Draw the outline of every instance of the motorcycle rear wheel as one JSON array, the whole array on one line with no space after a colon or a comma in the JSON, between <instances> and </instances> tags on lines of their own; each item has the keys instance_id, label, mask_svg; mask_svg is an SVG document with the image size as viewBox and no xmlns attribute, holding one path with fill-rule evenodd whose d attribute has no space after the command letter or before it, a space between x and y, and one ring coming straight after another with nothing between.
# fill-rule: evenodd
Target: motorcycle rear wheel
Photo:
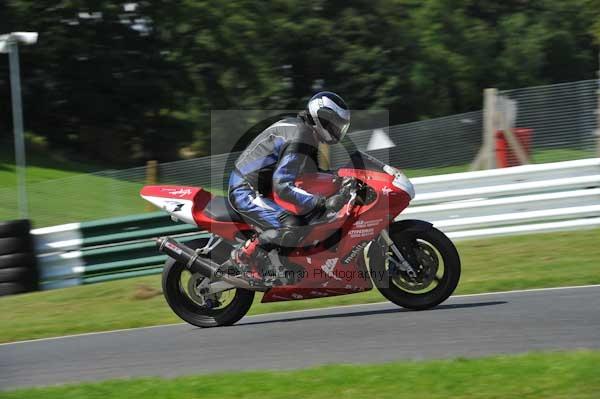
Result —
<instances>
[{"instance_id":1,"label":"motorcycle rear wheel","mask_svg":"<svg viewBox=\"0 0 600 399\"><path fill-rule=\"evenodd\" d=\"M424 231L413 231L409 233L396 229L392 225L389 232L390 237L396 246L414 269L423 271L427 267L433 268L433 274L423 279L429 285L413 283L411 288L411 281L398 276L402 272L396 272L394 276L390 273L388 256L391 256L381 239L377 242L381 248L379 256L374 256L371 260L371 269L374 276L378 276L382 278L373 278L374 284L384 297L399 306L414 310L424 310L432 308L445 301L455 290L459 282L461 271L460 257L453 243L444 233L433 227ZM411 248L417 256L409 257L405 252L407 247ZM439 270L440 262L443 266L441 276Z\"/></svg>"},{"instance_id":2,"label":"motorcycle rear wheel","mask_svg":"<svg viewBox=\"0 0 600 399\"><path fill-rule=\"evenodd\" d=\"M237 288L226 292L230 297L228 303L221 307L213 307L201 304L194 299L195 295L189 292L190 288L189 279L187 285L183 280L184 275L190 273L184 265L170 258L166 262L163 270L162 279L163 294L170 308L182 319L188 323L203 328L232 325L244 317L252 305L255 292ZM227 259L229 252L218 247L209 255L213 261L221 263ZM185 243L192 248L201 248L204 244L204 239Z\"/></svg>"}]
</instances>

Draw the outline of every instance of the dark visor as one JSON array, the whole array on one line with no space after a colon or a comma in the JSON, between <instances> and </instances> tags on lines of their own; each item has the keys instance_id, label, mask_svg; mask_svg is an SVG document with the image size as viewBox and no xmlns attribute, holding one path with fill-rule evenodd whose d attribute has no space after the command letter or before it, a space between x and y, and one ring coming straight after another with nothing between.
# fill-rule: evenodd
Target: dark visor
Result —
<instances>
[{"instance_id":1,"label":"dark visor","mask_svg":"<svg viewBox=\"0 0 600 399\"><path fill-rule=\"evenodd\" d=\"M348 129L350 122L339 115L334 111L329 109L320 109L317 113L321 126L329 132L335 139L340 140L344 137Z\"/></svg>"}]
</instances>

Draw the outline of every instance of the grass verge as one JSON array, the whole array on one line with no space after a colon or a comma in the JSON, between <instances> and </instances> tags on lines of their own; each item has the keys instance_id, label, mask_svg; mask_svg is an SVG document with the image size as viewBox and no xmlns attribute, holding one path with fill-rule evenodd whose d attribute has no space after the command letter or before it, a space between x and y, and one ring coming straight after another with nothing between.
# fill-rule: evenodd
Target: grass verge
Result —
<instances>
[{"instance_id":1,"label":"grass verge","mask_svg":"<svg viewBox=\"0 0 600 399\"><path fill-rule=\"evenodd\" d=\"M80 333L147 326L180 322L168 307L161 294L160 275L141 278L0 298L0 342L5 342ZM554 233L459 242L457 246L462 259L463 271L457 293L461 294L534 288L592 284L600 284L600 248L598 241L600 229L571 232ZM261 304L259 294L249 314L254 314L352 304L379 302L385 300L375 289L365 293L311 300Z\"/></svg>"},{"instance_id":2,"label":"grass verge","mask_svg":"<svg viewBox=\"0 0 600 399\"><path fill-rule=\"evenodd\" d=\"M266 399L273 398L352 398L356 397L375 398L543 398L597 398L600 391L600 375L597 369L600 359L600 351L574 351L553 353L533 353L515 356L497 356L478 359L463 359L417 362L398 362L374 365L330 365L294 371L259 371L215 374L172 379L148 378L23 390L0 393L2 399L25 398L29 399L112 398L150 397L155 398L210 398L237 397Z\"/></svg>"},{"instance_id":3,"label":"grass verge","mask_svg":"<svg viewBox=\"0 0 600 399\"><path fill-rule=\"evenodd\" d=\"M32 219L35 227L40 227L144 212L145 204L138 194L143 183L128 181L86 173L106 169L106 166L87 164L70 161L59 156L31 150L28 154L26 176L29 205L29 218ZM16 170L11 152L4 148L0 148L0 220L18 219L17 189Z\"/></svg>"}]
</instances>

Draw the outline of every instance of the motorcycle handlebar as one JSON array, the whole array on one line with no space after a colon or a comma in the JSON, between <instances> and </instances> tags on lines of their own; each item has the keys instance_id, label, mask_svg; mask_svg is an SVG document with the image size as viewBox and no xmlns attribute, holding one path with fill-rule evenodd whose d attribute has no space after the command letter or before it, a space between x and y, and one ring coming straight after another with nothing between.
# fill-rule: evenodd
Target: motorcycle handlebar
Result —
<instances>
[{"instance_id":1,"label":"motorcycle handlebar","mask_svg":"<svg viewBox=\"0 0 600 399\"><path fill-rule=\"evenodd\" d=\"M327 199L325 204L326 208L332 211L338 212L347 204L351 205L353 201L356 196L357 186L357 180L353 178L349 177L345 177L342 182L341 187L338 193L332 196Z\"/></svg>"}]
</instances>

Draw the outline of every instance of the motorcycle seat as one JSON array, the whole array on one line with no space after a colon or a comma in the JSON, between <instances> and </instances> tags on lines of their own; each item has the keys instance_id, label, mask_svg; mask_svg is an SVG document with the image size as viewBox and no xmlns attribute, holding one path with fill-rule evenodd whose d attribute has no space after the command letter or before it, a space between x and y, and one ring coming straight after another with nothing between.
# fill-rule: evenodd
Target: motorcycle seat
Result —
<instances>
[{"instance_id":1,"label":"motorcycle seat","mask_svg":"<svg viewBox=\"0 0 600 399\"><path fill-rule=\"evenodd\" d=\"M230 205L229 201L226 197L218 196L214 196L208 203L204 209L204 213L212 219L216 221L227 222L245 223L240 214Z\"/></svg>"}]
</instances>

